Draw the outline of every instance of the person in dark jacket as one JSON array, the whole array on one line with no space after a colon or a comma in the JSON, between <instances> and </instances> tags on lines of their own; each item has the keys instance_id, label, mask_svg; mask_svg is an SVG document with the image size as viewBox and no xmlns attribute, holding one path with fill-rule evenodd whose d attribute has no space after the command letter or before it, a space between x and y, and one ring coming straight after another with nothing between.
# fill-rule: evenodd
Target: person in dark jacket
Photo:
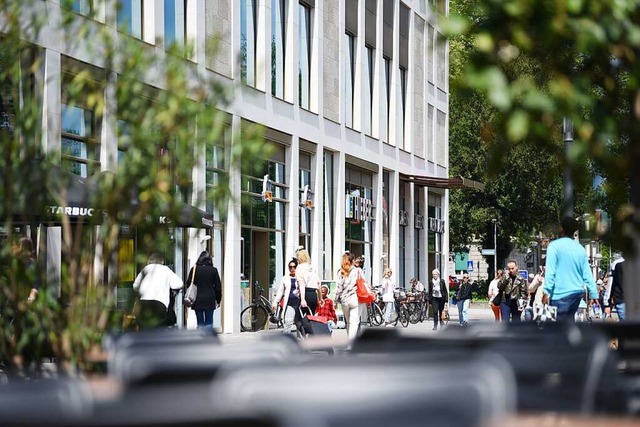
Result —
<instances>
[{"instance_id":1,"label":"person in dark jacket","mask_svg":"<svg viewBox=\"0 0 640 427\"><path fill-rule=\"evenodd\" d=\"M448 299L448 291L444 280L440 277L440 273L438 269L434 269L432 272L432 280L429 281L427 298L433 307L434 325L432 330L437 330L438 324L441 320L444 309Z\"/></svg>"},{"instance_id":2,"label":"person in dark jacket","mask_svg":"<svg viewBox=\"0 0 640 427\"><path fill-rule=\"evenodd\" d=\"M459 321L461 326L467 325L469 318L469 309L472 293L472 288L471 283L469 280L469 276L465 273L463 276L457 295L457 305L459 316Z\"/></svg>"},{"instance_id":3,"label":"person in dark jacket","mask_svg":"<svg viewBox=\"0 0 640 427\"><path fill-rule=\"evenodd\" d=\"M196 314L197 324L198 328L212 328L214 311L220 304L222 296L222 287L220 277L218 271L213 265L212 257L207 251L203 251L200 255L195 265L191 270L187 279L187 287L192 281L192 275L195 274L194 284L197 288L197 296L192 308Z\"/></svg>"}]
</instances>

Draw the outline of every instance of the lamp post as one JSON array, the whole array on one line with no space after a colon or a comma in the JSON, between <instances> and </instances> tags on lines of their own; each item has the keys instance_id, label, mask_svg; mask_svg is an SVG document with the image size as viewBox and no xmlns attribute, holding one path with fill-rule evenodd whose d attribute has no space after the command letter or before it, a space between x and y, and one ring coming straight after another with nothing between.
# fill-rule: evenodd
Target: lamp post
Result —
<instances>
[{"instance_id":1,"label":"lamp post","mask_svg":"<svg viewBox=\"0 0 640 427\"><path fill-rule=\"evenodd\" d=\"M497 219L492 219L492 220L494 227L494 277L497 273L497 223Z\"/></svg>"}]
</instances>

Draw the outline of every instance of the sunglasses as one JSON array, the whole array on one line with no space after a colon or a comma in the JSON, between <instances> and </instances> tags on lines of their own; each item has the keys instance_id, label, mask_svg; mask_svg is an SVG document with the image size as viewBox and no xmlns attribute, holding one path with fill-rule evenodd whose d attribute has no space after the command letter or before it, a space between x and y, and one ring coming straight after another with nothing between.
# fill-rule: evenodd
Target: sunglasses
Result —
<instances>
[{"instance_id":1,"label":"sunglasses","mask_svg":"<svg viewBox=\"0 0 640 427\"><path fill-rule=\"evenodd\" d=\"M289 265L288 268L290 269L294 269L297 267L294 265Z\"/></svg>"}]
</instances>

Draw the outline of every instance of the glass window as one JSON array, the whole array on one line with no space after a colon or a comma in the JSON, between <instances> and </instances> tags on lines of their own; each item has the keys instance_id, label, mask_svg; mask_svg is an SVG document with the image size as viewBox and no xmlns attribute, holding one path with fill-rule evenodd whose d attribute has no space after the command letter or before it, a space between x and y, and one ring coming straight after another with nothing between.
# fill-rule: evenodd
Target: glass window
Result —
<instances>
[{"instance_id":1,"label":"glass window","mask_svg":"<svg viewBox=\"0 0 640 427\"><path fill-rule=\"evenodd\" d=\"M386 127L386 131L384 135L385 139L385 142L389 142L390 122L390 111L389 107L391 99L391 59L387 57L384 57L384 74L385 82L386 98L385 111Z\"/></svg>"},{"instance_id":2,"label":"glass window","mask_svg":"<svg viewBox=\"0 0 640 427\"><path fill-rule=\"evenodd\" d=\"M344 97L345 125L352 128L354 123L353 117L354 111L354 98L355 76L356 52L356 37L347 33L345 35L347 46L347 50L348 57L345 63L345 80Z\"/></svg>"},{"instance_id":3,"label":"glass window","mask_svg":"<svg viewBox=\"0 0 640 427\"><path fill-rule=\"evenodd\" d=\"M437 43L436 47L437 61L437 83L438 87L446 91L446 54L446 39L441 35L437 32Z\"/></svg>"},{"instance_id":4,"label":"glass window","mask_svg":"<svg viewBox=\"0 0 640 427\"><path fill-rule=\"evenodd\" d=\"M312 14L311 8L303 4L299 4L299 18L298 69L299 95L299 104L302 108L309 109L310 79L311 55L311 36Z\"/></svg>"},{"instance_id":5,"label":"glass window","mask_svg":"<svg viewBox=\"0 0 640 427\"><path fill-rule=\"evenodd\" d=\"M256 68L256 29L257 9L256 4L257 0L241 0L241 63L241 82L250 86L255 86L256 82L255 76Z\"/></svg>"},{"instance_id":6,"label":"glass window","mask_svg":"<svg viewBox=\"0 0 640 427\"><path fill-rule=\"evenodd\" d=\"M407 85L407 71L404 67L399 67L399 74L401 89L401 97L400 108L398 109L399 129L399 133L400 137L397 146L400 148L404 149L405 144L404 143L404 133L406 114L406 107Z\"/></svg>"},{"instance_id":7,"label":"glass window","mask_svg":"<svg viewBox=\"0 0 640 427\"><path fill-rule=\"evenodd\" d=\"M374 81L374 73L375 49L366 45L367 65L366 76L366 86L368 90L365 93L365 133L371 135L372 131L373 113L373 103Z\"/></svg>"},{"instance_id":8,"label":"glass window","mask_svg":"<svg viewBox=\"0 0 640 427\"><path fill-rule=\"evenodd\" d=\"M406 282L406 243L405 239L406 233L406 225L400 225L399 236L399 273L398 277L399 281L398 285L403 287ZM404 183L399 186L399 200L400 210L406 212L406 206L405 187Z\"/></svg>"},{"instance_id":9,"label":"glass window","mask_svg":"<svg viewBox=\"0 0 640 427\"><path fill-rule=\"evenodd\" d=\"M142 0L118 0L117 21L117 26L119 31L126 33L141 39L143 36L143 11Z\"/></svg>"},{"instance_id":10,"label":"glass window","mask_svg":"<svg viewBox=\"0 0 640 427\"><path fill-rule=\"evenodd\" d=\"M435 51L434 48L434 28L430 25L428 25L427 34L427 80L432 83L434 82L434 71L433 73Z\"/></svg>"},{"instance_id":11,"label":"glass window","mask_svg":"<svg viewBox=\"0 0 640 427\"><path fill-rule=\"evenodd\" d=\"M231 129L228 125L223 127L222 140L207 144L205 161L206 175L205 179L207 192L208 193L221 185L225 185L228 178L225 162L225 147L231 136ZM224 221L226 212L226 209L217 209L212 198L207 195L206 202L206 211L212 213L215 221Z\"/></svg>"},{"instance_id":12,"label":"glass window","mask_svg":"<svg viewBox=\"0 0 640 427\"><path fill-rule=\"evenodd\" d=\"M185 46L186 35L186 0L164 0L164 35L165 47L168 47L174 44L181 46Z\"/></svg>"},{"instance_id":13,"label":"glass window","mask_svg":"<svg viewBox=\"0 0 640 427\"><path fill-rule=\"evenodd\" d=\"M272 32L271 55L271 94L279 98L284 98L284 82L285 60L286 32L286 9L284 0L271 0L271 28Z\"/></svg>"},{"instance_id":14,"label":"glass window","mask_svg":"<svg viewBox=\"0 0 640 427\"><path fill-rule=\"evenodd\" d=\"M95 138L95 115L93 111L74 106L62 104L61 118L62 136L61 146L62 150L62 164L66 169L75 174L86 177L95 172L95 170L99 170L100 147Z\"/></svg>"},{"instance_id":15,"label":"glass window","mask_svg":"<svg viewBox=\"0 0 640 427\"><path fill-rule=\"evenodd\" d=\"M323 195L323 200L322 198L324 216L322 237L323 241L323 258L324 278L328 278L333 277L332 261L331 256L333 252L333 234L334 204L333 155L330 151L324 151L323 173L324 178Z\"/></svg>"},{"instance_id":16,"label":"glass window","mask_svg":"<svg viewBox=\"0 0 640 427\"><path fill-rule=\"evenodd\" d=\"M306 208L304 205L300 205L299 228L299 244L308 249L311 247L311 210ZM301 202L304 202L303 197L305 186L309 186L309 190L312 188L311 181L311 173L310 169L306 168L302 165L303 163L310 164L310 155L302 153L300 155L301 158L299 174L299 184L300 198ZM304 163L301 159L305 157L308 159Z\"/></svg>"},{"instance_id":17,"label":"glass window","mask_svg":"<svg viewBox=\"0 0 640 427\"><path fill-rule=\"evenodd\" d=\"M89 15L92 11L92 0L71 0L68 4L70 9L78 13L85 15Z\"/></svg>"}]
</instances>

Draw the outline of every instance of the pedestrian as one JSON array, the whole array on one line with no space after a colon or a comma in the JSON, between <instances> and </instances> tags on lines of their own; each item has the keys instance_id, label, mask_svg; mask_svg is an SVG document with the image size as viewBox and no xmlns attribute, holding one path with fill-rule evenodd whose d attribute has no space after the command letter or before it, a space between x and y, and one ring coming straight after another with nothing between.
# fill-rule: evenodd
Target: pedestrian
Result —
<instances>
[{"instance_id":1,"label":"pedestrian","mask_svg":"<svg viewBox=\"0 0 640 427\"><path fill-rule=\"evenodd\" d=\"M373 292L364 272L363 268L365 260L364 256L360 255L354 260L354 265L357 270L357 274L364 279L365 286L368 292L371 293ZM360 320L360 325L365 325L368 320L368 313L367 309L368 303L358 302L358 308Z\"/></svg>"},{"instance_id":2,"label":"pedestrian","mask_svg":"<svg viewBox=\"0 0 640 427\"><path fill-rule=\"evenodd\" d=\"M528 286L529 299L529 303L527 308L525 312L525 320L529 321L533 320L533 315L536 305L542 304L543 294L542 290L544 282L546 268L543 263L539 268L540 271L535 275L532 281Z\"/></svg>"},{"instance_id":3,"label":"pedestrian","mask_svg":"<svg viewBox=\"0 0 640 427\"><path fill-rule=\"evenodd\" d=\"M296 277L299 286L301 298L301 307L305 308L308 307L313 315L315 313L317 308L319 296L319 281L316 273L311 264L311 259L309 253L306 249L299 249L296 254L298 262L298 265L296 269Z\"/></svg>"},{"instance_id":4,"label":"pedestrian","mask_svg":"<svg viewBox=\"0 0 640 427\"><path fill-rule=\"evenodd\" d=\"M393 281L391 280L392 272L391 268L388 267L384 269L381 287L382 300L385 304L384 322L385 326L392 327L391 320L395 311L395 300L394 295L395 285Z\"/></svg>"},{"instance_id":5,"label":"pedestrian","mask_svg":"<svg viewBox=\"0 0 640 427\"><path fill-rule=\"evenodd\" d=\"M338 274L335 296L335 301L341 304L348 336L352 342L357 336L360 319L358 308L358 299L356 289L356 282L358 275L358 271L354 265L354 256L350 253L345 253L342 258L340 273Z\"/></svg>"},{"instance_id":6,"label":"pedestrian","mask_svg":"<svg viewBox=\"0 0 640 427\"><path fill-rule=\"evenodd\" d=\"M416 278L412 278L410 281L411 287L412 292L424 292L425 288L423 284Z\"/></svg>"},{"instance_id":7,"label":"pedestrian","mask_svg":"<svg viewBox=\"0 0 640 427\"><path fill-rule=\"evenodd\" d=\"M213 315L215 310L220 304L222 296L222 289L220 277L218 270L213 265L213 261L211 255L206 251L202 251L195 265L191 270L187 279L188 284L192 283L192 275L196 274L193 282L197 289L196 299L192 307L196 315L197 325L198 328L213 328Z\"/></svg>"},{"instance_id":8,"label":"pedestrian","mask_svg":"<svg viewBox=\"0 0 640 427\"><path fill-rule=\"evenodd\" d=\"M501 318L500 309L500 298L496 299L497 304L494 303L494 298L495 300L499 293L498 284L504 273L502 269L498 269L494 278L490 283L488 289L488 298L490 307L494 315L495 321L499 322Z\"/></svg>"},{"instance_id":9,"label":"pedestrian","mask_svg":"<svg viewBox=\"0 0 640 427\"><path fill-rule=\"evenodd\" d=\"M328 296L330 290L328 285L322 283L321 288L321 298L319 301L316 315L326 317L328 322L329 328L331 331L337 322L337 317L335 309L334 301Z\"/></svg>"},{"instance_id":10,"label":"pedestrian","mask_svg":"<svg viewBox=\"0 0 640 427\"><path fill-rule=\"evenodd\" d=\"M503 276L500 280L498 286L499 291L502 291L502 297L500 306L501 314L501 318L503 322L521 322L522 311L525 306L522 302L527 300L527 282L518 273L518 268L516 260L510 260L507 264L507 268L508 274Z\"/></svg>"},{"instance_id":11,"label":"pedestrian","mask_svg":"<svg viewBox=\"0 0 640 427\"><path fill-rule=\"evenodd\" d=\"M137 276L133 284L133 289L138 292L140 300L136 320L139 328L144 329L156 328L168 326L168 311L171 290L178 290L183 288L183 281L168 267L164 265L164 258L162 254L158 253L154 253L149 256L147 265L143 268Z\"/></svg>"},{"instance_id":12,"label":"pedestrian","mask_svg":"<svg viewBox=\"0 0 640 427\"><path fill-rule=\"evenodd\" d=\"M19 254L19 258L24 264L26 274L29 285L29 292L27 298L27 302L32 303L36 298L40 288L40 277L38 269L32 241L30 237L24 236L20 239ZM21 301L25 294L21 295Z\"/></svg>"},{"instance_id":13,"label":"pedestrian","mask_svg":"<svg viewBox=\"0 0 640 427\"><path fill-rule=\"evenodd\" d=\"M565 217L562 221L562 236L549 244L547 251L545 281L543 285L543 290L553 306L557 307L557 321L573 320L584 293L585 285L587 288L589 297L592 301L598 298L597 289L584 247L573 238L579 226L577 221L571 217Z\"/></svg>"},{"instance_id":14,"label":"pedestrian","mask_svg":"<svg viewBox=\"0 0 640 427\"><path fill-rule=\"evenodd\" d=\"M469 275L465 273L462 278L462 282L457 293L457 306L459 317L459 321L461 326L467 325L469 320L469 308L472 295L472 288L471 284L469 280Z\"/></svg>"},{"instance_id":15,"label":"pedestrian","mask_svg":"<svg viewBox=\"0 0 640 427\"><path fill-rule=\"evenodd\" d=\"M440 273L438 269L434 269L432 272L432 280L429 281L427 298L433 308L434 325L433 328L434 331L438 329L438 325L442 318L443 313L448 300L448 294L447 287L444 280L440 277Z\"/></svg>"},{"instance_id":16,"label":"pedestrian","mask_svg":"<svg viewBox=\"0 0 640 427\"><path fill-rule=\"evenodd\" d=\"M611 317L611 307L615 305L619 320L625 320L624 281L624 269L625 259L621 256L613 263L612 272L609 279L610 285L607 286L607 290L604 297L605 307L605 313L606 317Z\"/></svg>"},{"instance_id":17,"label":"pedestrian","mask_svg":"<svg viewBox=\"0 0 640 427\"><path fill-rule=\"evenodd\" d=\"M300 292L296 276L296 271L298 264L297 258L292 258L288 263L288 272L282 277L276 294L272 304L273 311L277 313L277 307L283 299L283 310L282 314L283 322L283 333L287 334L291 334L293 324L300 307Z\"/></svg>"}]
</instances>

